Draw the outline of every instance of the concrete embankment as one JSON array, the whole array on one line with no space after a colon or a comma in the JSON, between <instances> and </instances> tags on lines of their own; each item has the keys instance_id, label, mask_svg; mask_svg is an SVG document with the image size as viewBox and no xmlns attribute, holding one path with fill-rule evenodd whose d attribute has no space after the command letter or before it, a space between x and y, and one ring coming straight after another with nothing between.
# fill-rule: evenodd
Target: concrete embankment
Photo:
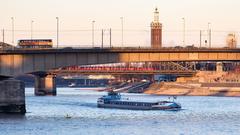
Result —
<instances>
[{"instance_id":1,"label":"concrete embankment","mask_svg":"<svg viewBox=\"0 0 240 135\"><path fill-rule=\"evenodd\" d=\"M240 87L235 87L239 85L240 84L231 83L233 84L228 84L214 83L216 84L210 83L203 83L205 84L197 83L183 83L169 82L165 82L157 85L161 87L155 88L157 86L155 85L152 86L156 86L152 88L151 87L146 90L145 92L146 94L165 95L169 95L188 96L233 96L240 97Z\"/></svg>"},{"instance_id":2,"label":"concrete embankment","mask_svg":"<svg viewBox=\"0 0 240 135\"><path fill-rule=\"evenodd\" d=\"M10 79L8 80L6 80L0 81L0 113L16 113L25 114L26 110L25 105L25 87L23 82L18 80Z\"/></svg>"}]
</instances>

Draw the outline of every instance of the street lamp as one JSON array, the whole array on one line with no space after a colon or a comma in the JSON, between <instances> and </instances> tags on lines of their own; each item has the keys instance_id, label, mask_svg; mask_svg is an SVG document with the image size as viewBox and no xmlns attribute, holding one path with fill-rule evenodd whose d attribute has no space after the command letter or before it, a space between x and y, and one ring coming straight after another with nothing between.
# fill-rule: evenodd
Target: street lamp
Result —
<instances>
[{"instance_id":1,"label":"street lamp","mask_svg":"<svg viewBox=\"0 0 240 135\"><path fill-rule=\"evenodd\" d=\"M121 39L122 37L121 41L122 46L123 48L123 17L120 17L121 21L121 28L122 32L121 35L122 33Z\"/></svg>"},{"instance_id":2,"label":"street lamp","mask_svg":"<svg viewBox=\"0 0 240 135\"><path fill-rule=\"evenodd\" d=\"M202 30L200 30L200 43L199 44L201 49L202 45Z\"/></svg>"},{"instance_id":3,"label":"street lamp","mask_svg":"<svg viewBox=\"0 0 240 135\"><path fill-rule=\"evenodd\" d=\"M186 33L185 28L185 18L182 18L183 24L183 42L182 40L183 46L185 46L185 31Z\"/></svg>"},{"instance_id":4,"label":"street lamp","mask_svg":"<svg viewBox=\"0 0 240 135\"><path fill-rule=\"evenodd\" d=\"M112 36L111 38L112 34L111 29L110 27L109 33L110 37L109 42L110 40L110 49L112 46Z\"/></svg>"},{"instance_id":5,"label":"street lamp","mask_svg":"<svg viewBox=\"0 0 240 135\"><path fill-rule=\"evenodd\" d=\"M3 28L2 31L2 42L5 43L5 32Z\"/></svg>"},{"instance_id":6,"label":"street lamp","mask_svg":"<svg viewBox=\"0 0 240 135\"><path fill-rule=\"evenodd\" d=\"M59 17L56 17L57 29L57 49L59 45Z\"/></svg>"},{"instance_id":7,"label":"street lamp","mask_svg":"<svg viewBox=\"0 0 240 135\"><path fill-rule=\"evenodd\" d=\"M102 29L102 46L101 46L103 50L103 44L104 40L103 42L104 38L104 29Z\"/></svg>"},{"instance_id":8,"label":"street lamp","mask_svg":"<svg viewBox=\"0 0 240 135\"><path fill-rule=\"evenodd\" d=\"M14 17L11 17L12 23L12 44L14 44Z\"/></svg>"},{"instance_id":9,"label":"street lamp","mask_svg":"<svg viewBox=\"0 0 240 135\"><path fill-rule=\"evenodd\" d=\"M33 25L34 21L32 19L31 21L31 41L33 38Z\"/></svg>"},{"instance_id":10,"label":"street lamp","mask_svg":"<svg viewBox=\"0 0 240 135\"><path fill-rule=\"evenodd\" d=\"M94 27L95 21L93 19L92 24L92 47L94 47Z\"/></svg>"},{"instance_id":11,"label":"street lamp","mask_svg":"<svg viewBox=\"0 0 240 135\"><path fill-rule=\"evenodd\" d=\"M211 26L210 28L211 23L209 21L208 24L208 36L209 44L209 48L211 48Z\"/></svg>"}]
</instances>

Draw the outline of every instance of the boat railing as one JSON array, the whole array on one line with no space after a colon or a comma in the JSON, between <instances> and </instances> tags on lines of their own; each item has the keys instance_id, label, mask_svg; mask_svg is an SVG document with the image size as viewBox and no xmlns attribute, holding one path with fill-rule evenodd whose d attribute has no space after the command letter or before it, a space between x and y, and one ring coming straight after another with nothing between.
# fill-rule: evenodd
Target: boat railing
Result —
<instances>
[{"instance_id":1,"label":"boat railing","mask_svg":"<svg viewBox=\"0 0 240 135\"><path fill-rule=\"evenodd\" d=\"M129 98L120 98L123 100L129 100Z\"/></svg>"}]
</instances>

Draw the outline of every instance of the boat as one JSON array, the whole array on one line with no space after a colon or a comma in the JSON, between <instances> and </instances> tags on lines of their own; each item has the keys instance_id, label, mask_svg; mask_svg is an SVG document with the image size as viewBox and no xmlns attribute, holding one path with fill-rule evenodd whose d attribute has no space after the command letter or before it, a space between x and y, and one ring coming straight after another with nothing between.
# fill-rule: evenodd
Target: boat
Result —
<instances>
[{"instance_id":1,"label":"boat","mask_svg":"<svg viewBox=\"0 0 240 135\"><path fill-rule=\"evenodd\" d=\"M71 83L67 86L70 87L76 87L76 83Z\"/></svg>"},{"instance_id":2,"label":"boat","mask_svg":"<svg viewBox=\"0 0 240 135\"><path fill-rule=\"evenodd\" d=\"M124 109L141 110L171 110L176 111L181 109L181 104L173 101L164 101L148 102L136 101L132 101L127 98L128 99L123 99L120 94L121 93L117 93L112 91L107 93L109 94L107 95L105 95L99 98L98 97L97 106L100 108L113 108Z\"/></svg>"},{"instance_id":3,"label":"boat","mask_svg":"<svg viewBox=\"0 0 240 135\"><path fill-rule=\"evenodd\" d=\"M65 118L68 119L72 118L68 113L67 115L66 113Z\"/></svg>"},{"instance_id":4,"label":"boat","mask_svg":"<svg viewBox=\"0 0 240 135\"><path fill-rule=\"evenodd\" d=\"M95 85L84 85L75 83L71 83L67 86L73 88L77 88L82 89L80 88L87 89L95 89L93 88L98 89L100 89L98 88L103 89L104 87L103 86Z\"/></svg>"}]
</instances>

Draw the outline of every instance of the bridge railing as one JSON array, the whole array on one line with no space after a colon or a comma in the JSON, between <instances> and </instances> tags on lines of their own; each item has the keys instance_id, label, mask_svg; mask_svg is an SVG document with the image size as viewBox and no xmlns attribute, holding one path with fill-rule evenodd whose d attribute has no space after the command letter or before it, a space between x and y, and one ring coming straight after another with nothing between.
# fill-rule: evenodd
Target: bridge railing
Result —
<instances>
[{"instance_id":1,"label":"bridge railing","mask_svg":"<svg viewBox=\"0 0 240 135\"><path fill-rule=\"evenodd\" d=\"M220 48L221 47L210 48L200 47L202 48L194 47L180 47L182 48L174 47L163 47L159 48L143 47L103 47L105 48L97 47L64 47L42 48L22 48L11 46L0 46L0 51L24 51L41 50L74 50L74 49L79 50L79 49L82 50L124 50L122 51L131 50L154 50L154 51L158 50L162 50L171 51L171 50L176 51L193 51L191 50L198 51L225 51L236 50L240 50L240 48L230 48L226 47Z\"/></svg>"}]
</instances>

